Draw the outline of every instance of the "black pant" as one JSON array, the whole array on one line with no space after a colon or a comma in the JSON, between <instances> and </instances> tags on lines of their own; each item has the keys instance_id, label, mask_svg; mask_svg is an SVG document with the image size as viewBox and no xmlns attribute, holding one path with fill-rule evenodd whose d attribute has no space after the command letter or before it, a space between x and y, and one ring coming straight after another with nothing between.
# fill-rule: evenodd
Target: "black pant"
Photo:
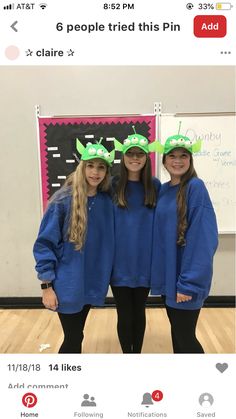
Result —
<instances>
[{"instance_id":1,"label":"black pant","mask_svg":"<svg viewBox=\"0 0 236 419\"><path fill-rule=\"evenodd\" d=\"M145 305L149 292L149 288L141 287L134 288L126 287L120 287L112 286L112 291L115 299L118 317L117 330L119 339L123 353L141 353L146 324L145 309Z\"/></svg>"},{"instance_id":2,"label":"black pant","mask_svg":"<svg viewBox=\"0 0 236 419\"><path fill-rule=\"evenodd\" d=\"M173 349L174 353L205 353L200 343L197 339L195 334L198 317L199 317L200 309L196 310L189 310L177 309L166 306L167 313L171 326L171 333Z\"/></svg>"},{"instance_id":3,"label":"black pant","mask_svg":"<svg viewBox=\"0 0 236 419\"><path fill-rule=\"evenodd\" d=\"M77 313L70 314L58 313L59 318L63 329L64 335L64 340L59 350L59 353L81 353L82 349L82 343L84 335L83 332L86 319L90 309L92 305L85 305L81 311Z\"/></svg>"}]
</instances>

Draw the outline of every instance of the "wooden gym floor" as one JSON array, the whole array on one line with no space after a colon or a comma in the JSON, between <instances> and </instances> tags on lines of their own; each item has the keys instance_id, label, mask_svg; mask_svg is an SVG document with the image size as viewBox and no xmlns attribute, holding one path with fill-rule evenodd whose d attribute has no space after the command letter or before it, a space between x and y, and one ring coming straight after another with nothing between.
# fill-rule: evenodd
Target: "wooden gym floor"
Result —
<instances>
[{"instance_id":1,"label":"wooden gym floor","mask_svg":"<svg viewBox=\"0 0 236 419\"><path fill-rule=\"evenodd\" d=\"M0 312L0 328L1 332L0 349L0 353L57 353L62 340L62 333L61 328L57 314L44 309L2 309ZM203 308L201 311L198 324L197 335L206 353L235 353L235 308ZM115 308L104 308L100 309L92 308L88 316L85 328L85 336L83 344L83 353L121 353L116 330L116 325L117 317ZM147 320L145 337L143 347L143 353L172 353L172 349L170 335L169 323L164 309L160 308L146 308L146 314ZM49 344L50 347L41 352L39 346L43 344Z\"/></svg>"},{"instance_id":2,"label":"wooden gym floor","mask_svg":"<svg viewBox=\"0 0 236 419\"><path fill-rule=\"evenodd\" d=\"M0 349L0 353L40 353L40 349L40 345L49 343L50 347L41 352L42 353L57 353L62 340L62 333L61 328L57 314L44 309L28 309L22 310L2 309L0 312L0 328L1 332ZM235 308L203 308L201 311L198 324L197 335L204 348L206 353L235 353ZM102 308L100 309L92 308L88 316L85 328L85 336L83 344L83 353L121 353L116 331L116 325L117 317L115 308ZM164 308L146 308L147 321L146 330L143 347L143 353L172 353L169 324Z\"/></svg>"}]
</instances>

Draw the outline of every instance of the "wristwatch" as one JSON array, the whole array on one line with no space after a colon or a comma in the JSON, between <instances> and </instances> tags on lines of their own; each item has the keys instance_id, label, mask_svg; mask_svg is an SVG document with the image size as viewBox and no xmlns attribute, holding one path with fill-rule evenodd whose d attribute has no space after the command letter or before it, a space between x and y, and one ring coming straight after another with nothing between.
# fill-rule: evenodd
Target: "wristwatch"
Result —
<instances>
[{"instance_id":1,"label":"wristwatch","mask_svg":"<svg viewBox=\"0 0 236 419\"><path fill-rule=\"evenodd\" d=\"M46 289L52 287L52 282L47 282L49 283L42 283L41 285L41 289Z\"/></svg>"}]
</instances>

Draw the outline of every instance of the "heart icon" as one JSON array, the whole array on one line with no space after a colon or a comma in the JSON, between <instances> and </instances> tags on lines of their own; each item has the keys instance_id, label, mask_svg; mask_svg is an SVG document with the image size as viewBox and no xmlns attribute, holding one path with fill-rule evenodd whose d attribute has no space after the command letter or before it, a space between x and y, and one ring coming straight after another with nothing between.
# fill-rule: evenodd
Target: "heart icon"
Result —
<instances>
[{"instance_id":1,"label":"heart icon","mask_svg":"<svg viewBox=\"0 0 236 419\"><path fill-rule=\"evenodd\" d=\"M217 370L218 370L222 373L228 368L228 364L226 363L217 363L216 366Z\"/></svg>"}]
</instances>

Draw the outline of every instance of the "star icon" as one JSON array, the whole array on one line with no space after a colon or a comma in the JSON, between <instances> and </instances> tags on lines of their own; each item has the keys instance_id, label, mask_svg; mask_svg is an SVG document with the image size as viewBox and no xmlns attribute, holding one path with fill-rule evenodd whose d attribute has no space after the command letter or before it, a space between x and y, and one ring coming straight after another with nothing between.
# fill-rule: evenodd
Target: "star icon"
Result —
<instances>
[{"instance_id":1,"label":"star icon","mask_svg":"<svg viewBox=\"0 0 236 419\"><path fill-rule=\"evenodd\" d=\"M25 52L26 54L26 56L32 56L33 52L33 51L29 49Z\"/></svg>"},{"instance_id":2,"label":"star icon","mask_svg":"<svg viewBox=\"0 0 236 419\"><path fill-rule=\"evenodd\" d=\"M75 50L74 52L71 48L69 51L67 51L68 56L73 56L75 52Z\"/></svg>"}]
</instances>

